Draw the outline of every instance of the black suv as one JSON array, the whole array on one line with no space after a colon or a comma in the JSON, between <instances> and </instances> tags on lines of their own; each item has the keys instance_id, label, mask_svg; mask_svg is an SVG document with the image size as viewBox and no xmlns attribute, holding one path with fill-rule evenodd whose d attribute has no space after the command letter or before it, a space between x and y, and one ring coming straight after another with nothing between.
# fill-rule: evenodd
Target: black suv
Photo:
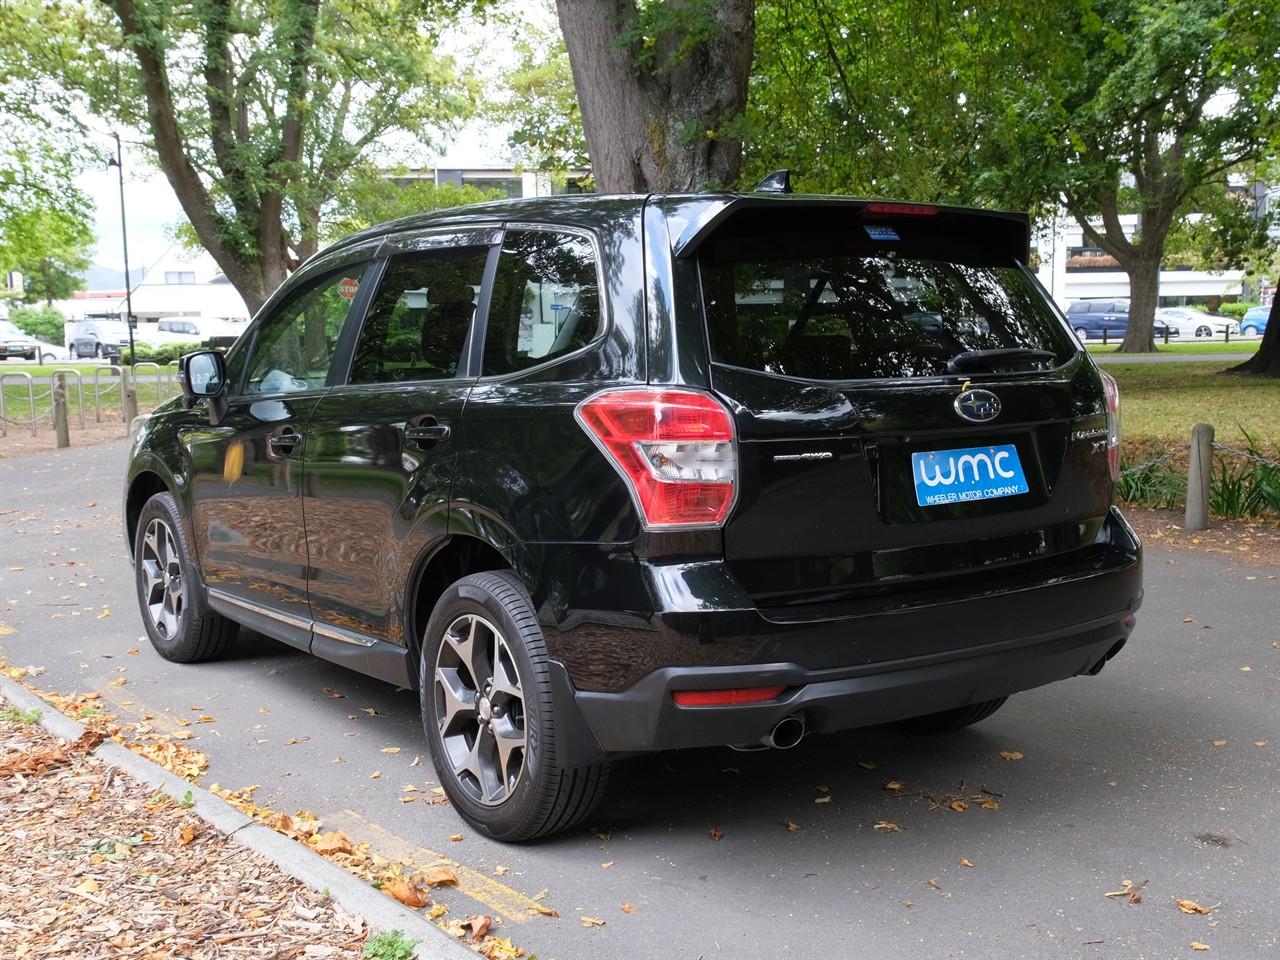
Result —
<instances>
[{"instance_id":1,"label":"black suv","mask_svg":"<svg viewBox=\"0 0 1280 960\"><path fill-rule=\"evenodd\" d=\"M179 662L206 660L228 648L239 625L420 693L424 729L439 778L457 810L486 835L528 840L578 823L603 793L609 759L637 752L710 745L791 747L807 733L900 721L917 730L951 730L982 720L1015 692L1098 670L1126 644L1142 596L1140 543L1111 503L1117 471L1118 397L1027 269L1028 221L1022 216L922 205L756 193L636 197L578 196L494 203L397 221L339 241L296 271L227 353L193 352L181 364L184 394L145 421L129 457L124 512L145 626L160 655Z\"/></svg>"}]
</instances>

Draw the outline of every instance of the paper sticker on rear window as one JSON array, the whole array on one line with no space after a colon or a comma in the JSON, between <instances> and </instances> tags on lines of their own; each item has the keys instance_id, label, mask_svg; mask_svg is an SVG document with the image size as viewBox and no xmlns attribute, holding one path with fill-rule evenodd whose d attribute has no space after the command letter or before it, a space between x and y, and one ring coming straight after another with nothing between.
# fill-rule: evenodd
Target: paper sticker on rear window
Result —
<instances>
[{"instance_id":1,"label":"paper sticker on rear window","mask_svg":"<svg viewBox=\"0 0 1280 960\"><path fill-rule=\"evenodd\" d=\"M901 239L895 229L891 227L879 225L864 225L864 229L870 238L874 240L887 241L897 241Z\"/></svg>"}]
</instances>

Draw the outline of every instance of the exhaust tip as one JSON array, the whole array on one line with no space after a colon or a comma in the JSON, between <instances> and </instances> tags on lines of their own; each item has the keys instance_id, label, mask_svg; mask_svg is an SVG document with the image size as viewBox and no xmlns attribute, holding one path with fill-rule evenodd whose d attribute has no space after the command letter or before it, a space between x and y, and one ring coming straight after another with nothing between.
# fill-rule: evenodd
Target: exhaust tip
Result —
<instances>
[{"instance_id":1,"label":"exhaust tip","mask_svg":"<svg viewBox=\"0 0 1280 960\"><path fill-rule=\"evenodd\" d=\"M775 749L789 749L797 746L806 734L806 725L803 716L796 714L784 718L777 723L765 740L766 744Z\"/></svg>"}]
</instances>

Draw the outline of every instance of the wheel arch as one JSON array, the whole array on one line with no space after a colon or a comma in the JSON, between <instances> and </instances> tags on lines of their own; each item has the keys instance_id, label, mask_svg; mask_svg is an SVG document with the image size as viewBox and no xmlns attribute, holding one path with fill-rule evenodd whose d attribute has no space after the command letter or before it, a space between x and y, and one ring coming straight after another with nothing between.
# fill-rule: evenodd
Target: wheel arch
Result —
<instances>
[{"instance_id":1,"label":"wheel arch","mask_svg":"<svg viewBox=\"0 0 1280 960\"><path fill-rule=\"evenodd\" d=\"M452 534L436 544L419 559L410 578L405 607L406 633L412 663L411 676L416 677L416 663L420 652L422 635L436 603L449 585L466 575L492 570L509 570L514 568L507 554L490 542L468 534Z\"/></svg>"}]
</instances>

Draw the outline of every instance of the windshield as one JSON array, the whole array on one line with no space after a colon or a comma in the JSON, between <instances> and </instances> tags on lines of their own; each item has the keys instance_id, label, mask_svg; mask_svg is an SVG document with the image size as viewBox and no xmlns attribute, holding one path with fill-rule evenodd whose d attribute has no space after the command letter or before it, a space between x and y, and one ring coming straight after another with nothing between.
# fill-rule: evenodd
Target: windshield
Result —
<instances>
[{"instance_id":1,"label":"windshield","mask_svg":"<svg viewBox=\"0 0 1280 960\"><path fill-rule=\"evenodd\" d=\"M768 249L735 240L718 244L701 258L703 293L713 359L719 362L792 377L823 380L926 377L945 374L950 360L967 351L1010 350L1009 360L986 367L992 370L1029 370L1065 363L1079 348L1018 262L945 256L937 249L891 248L849 236L847 230L841 236L814 234L769 237ZM1047 351L1053 359L1017 359L1018 350Z\"/></svg>"},{"instance_id":2,"label":"windshield","mask_svg":"<svg viewBox=\"0 0 1280 960\"><path fill-rule=\"evenodd\" d=\"M10 321L6 320L0 320L0 335L8 337L25 337L29 335L24 333Z\"/></svg>"}]
</instances>

